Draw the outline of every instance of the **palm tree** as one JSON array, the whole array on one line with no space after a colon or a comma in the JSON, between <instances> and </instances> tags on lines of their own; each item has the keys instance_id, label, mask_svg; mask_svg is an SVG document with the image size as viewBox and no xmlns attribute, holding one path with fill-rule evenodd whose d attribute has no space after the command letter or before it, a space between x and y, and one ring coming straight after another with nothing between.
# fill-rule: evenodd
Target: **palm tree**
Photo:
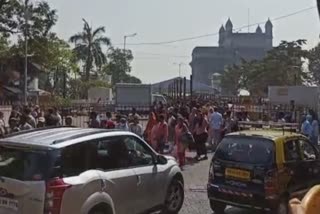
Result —
<instances>
[{"instance_id":1,"label":"palm tree","mask_svg":"<svg viewBox=\"0 0 320 214\"><path fill-rule=\"evenodd\" d=\"M86 81L90 80L90 71L94 66L99 69L105 64L107 60L105 55L102 50L102 45L109 46L111 43L109 38L102 35L105 31L105 27L99 27L94 30L92 28L84 18L83 20L84 24L83 31L76 34L72 36L69 40L71 43L75 43L74 51L76 54L78 59L85 62L85 73Z\"/></svg>"}]
</instances>

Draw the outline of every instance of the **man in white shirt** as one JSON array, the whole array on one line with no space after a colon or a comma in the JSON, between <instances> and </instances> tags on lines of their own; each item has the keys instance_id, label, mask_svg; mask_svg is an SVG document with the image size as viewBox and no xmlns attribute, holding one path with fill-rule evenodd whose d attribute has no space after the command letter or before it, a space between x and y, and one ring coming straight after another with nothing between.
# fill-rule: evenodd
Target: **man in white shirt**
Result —
<instances>
[{"instance_id":1,"label":"man in white shirt","mask_svg":"<svg viewBox=\"0 0 320 214\"><path fill-rule=\"evenodd\" d=\"M214 107L214 111L211 116L210 123L211 134L213 138L213 146L217 146L221 139L221 132L223 123L223 119L222 115L218 112L218 108L216 107ZM211 141L210 143L212 143Z\"/></svg>"}]
</instances>

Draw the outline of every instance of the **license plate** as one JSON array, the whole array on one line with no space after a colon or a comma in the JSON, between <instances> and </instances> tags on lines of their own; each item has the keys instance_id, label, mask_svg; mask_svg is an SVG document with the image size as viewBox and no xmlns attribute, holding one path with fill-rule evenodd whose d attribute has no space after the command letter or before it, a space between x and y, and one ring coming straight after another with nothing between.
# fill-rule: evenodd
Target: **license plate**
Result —
<instances>
[{"instance_id":1,"label":"license plate","mask_svg":"<svg viewBox=\"0 0 320 214\"><path fill-rule=\"evenodd\" d=\"M0 197L0 208L4 208L11 209L17 211L18 209L18 201L16 200L11 199L7 198Z\"/></svg>"},{"instance_id":2,"label":"license plate","mask_svg":"<svg viewBox=\"0 0 320 214\"><path fill-rule=\"evenodd\" d=\"M250 179L250 172L248 171L237 169L226 168L225 172L225 176L231 178L235 178L247 181L251 180Z\"/></svg>"}]
</instances>

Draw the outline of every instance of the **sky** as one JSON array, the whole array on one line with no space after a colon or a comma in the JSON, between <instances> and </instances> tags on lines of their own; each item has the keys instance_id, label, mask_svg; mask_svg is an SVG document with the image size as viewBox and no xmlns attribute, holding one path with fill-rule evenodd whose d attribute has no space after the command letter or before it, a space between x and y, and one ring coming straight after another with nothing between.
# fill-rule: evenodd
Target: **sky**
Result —
<instances>
[{"instance_id":1,"label":"sky","mask_svg":"<svg viewBox=\"0 0 320 214\"><path fill-rule=\"evenodd\" d=\"M293 13L316 5L316 0L271 0L265 1L259 0L136 0L48 0L51 6L58 11L59 20L54 30L63 38L67 40L72 35L82 30L82 18L86 19L94 27L105 26L107 35L115 47L123 48L123 37L137 32L137 36L127 39L127 48L132 50L134 57L132 64L132 74L138 77L145 83L153 83L179 76L179 64L181 63L181 75L189 77L191 70L190 66L192 50L197 46L218 46L218 36L209 36L198 39L162 45L133 45L141 43L155 43L217 33L222 24L230 17L235 28L242 27L251 24L258 23ZM319 43L320 27L320 22L316 8L282 19L273 22L274 28L274 45L278 45L281 40L289 40L305 39L309 42L305 48L311 48ZM249 31L255 31L257 25L251 27ZM249 28L244 28L241 32L247 32Z\"/></svg>"}]
</instances>

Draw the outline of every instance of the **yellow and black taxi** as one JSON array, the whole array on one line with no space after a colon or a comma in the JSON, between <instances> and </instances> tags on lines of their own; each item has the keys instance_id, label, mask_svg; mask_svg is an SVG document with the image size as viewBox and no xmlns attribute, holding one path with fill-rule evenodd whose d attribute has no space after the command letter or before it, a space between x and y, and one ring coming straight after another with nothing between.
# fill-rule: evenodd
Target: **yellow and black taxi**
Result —
<instances>
[{"instance_id":1,"label":"yellow and black taxi","mask_svg":"<svg viewBox=\"0 0 320 214\"><path fill-rule=\"evenodd\" d=\"M246 130L226 135L219 145L212 159L209 172L209 176L207 188L211 207L215 214L223 213L227 205L251 209L260 210L272 214L288 214L288 201L294 197L302 197L313 186L320 183L320 158L318 149L304 136L300 134L283 130L282 131L269 129L264 129Z\"/></svg>"}]
</instances>

